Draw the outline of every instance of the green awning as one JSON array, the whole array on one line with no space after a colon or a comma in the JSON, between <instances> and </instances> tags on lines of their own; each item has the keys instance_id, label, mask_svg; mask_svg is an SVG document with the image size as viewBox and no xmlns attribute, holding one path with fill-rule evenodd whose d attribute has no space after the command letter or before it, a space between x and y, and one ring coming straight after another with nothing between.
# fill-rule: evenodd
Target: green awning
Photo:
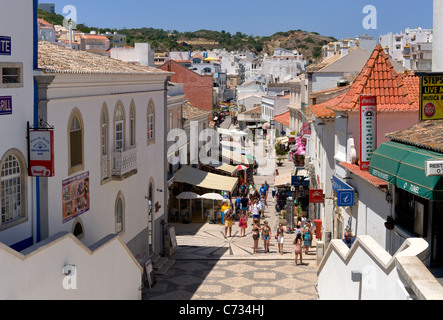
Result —
<instances>
[{"instance_id":1,"label":"green awning","mask_svg":"<svg viewBox=\"0 0 443 320\"><path fill-rule=\"evenodd\" d=\"M395 185L396 183L396 176L400 166L402 160L408 155L410 151L410 146L400 144L390 141L381 145L372 155L371 162L369 166L369 173L374 176L386 181Z\"/></svg>"},{"instance_id":2,"label":"green awning","mask_svg":"<svg viewBox=\"0 0 443 320\"><path fill-rule=\"evenodd\" d=\"M439 176L431 176L427 177L425 173L425 161L431 159L441 159L443 154L429 151L421 148L390 141L383 144L373 153L371 162L369 168L369 173L375 176L393 184L400 188L417 195L430 200L443 200L443 179Z\"/></svg>"}]
</instances>

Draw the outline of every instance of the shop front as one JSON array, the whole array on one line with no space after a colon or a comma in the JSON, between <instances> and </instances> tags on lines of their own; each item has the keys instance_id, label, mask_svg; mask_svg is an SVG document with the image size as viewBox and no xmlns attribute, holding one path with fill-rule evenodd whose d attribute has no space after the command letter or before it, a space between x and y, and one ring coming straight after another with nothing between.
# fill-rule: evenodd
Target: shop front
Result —
<instances>
[{"instance_id":1,"label":"shop front","mask_svg":"<svg viewBox=\"0 0 443 320\"><path fill-rule=\"evenodd\" d=\"M439 173L429 174L427 165L432 161L443 167L443 154L421 148L392 141L383 144L374 152L369 168L370 174L391 183L393 207L393 216L395 224L393 231L393 251L408 237L420 237L426 239L430 246L430 257L426 263L432 266L443 266L443 221L442 216L443 210L443 179Z\"/></svg>"},{"instance_id":2,"label":"shop front","mask_svg":"<svg viewBox=\"0 0 443 320\"><path fill-rule=\"evenodd\" d=\"M171 222L196 223L206 222L215 216L220 216L220 210L224 202L230 202L230 197L237 187L238 181L238 177L233 177L211 173L193 168L189 166L184 166L174 176L174 183L170 190L170 201L173 205L169 213L169 219ZM180 195L185 192L197 194L198 197L180 199Z\"/></svg>"}]
</instances>

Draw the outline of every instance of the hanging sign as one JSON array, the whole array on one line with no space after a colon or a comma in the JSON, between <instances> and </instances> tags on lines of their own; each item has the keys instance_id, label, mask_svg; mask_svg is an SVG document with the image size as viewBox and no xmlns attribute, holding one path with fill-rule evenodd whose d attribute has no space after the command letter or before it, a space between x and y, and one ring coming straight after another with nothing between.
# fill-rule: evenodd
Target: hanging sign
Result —
<instances>
[{"instance_id":1,"label":"hanging sign","mask_svg":"<svg viewBox=\"0 0 443 320\"><path fill-rule=\"evenodd\" d=\"M28 142L29 146L29 175L35 177L54 177L54 152L53 148L54 144L53 130L34 130L30 129Z\"/></svg>"},{"instance_id":2,"label":"hanging sign","mask_svg":"<svg viewBox=\"0 0 443 320\"><path fill-rule=\"evenodd\" d=\"M376 96L370 95L361 95L359 101L360 99L360 171L369 171L369 166L373 153L377 147L377 125L376 121L377 115L377 105Z\"/></svg>"},{"instance_id":3,"label":"hanging sign","mask_svg":"<svg viewBox=\"0 0 443 320\"><path fill-rule=\"evenodd\" d=\"M355 189L351 186L338 177L338 176L334 175L333 177L332 186L333 190L336 191L337 195L337 206L340 207L349 207L354 206L355 196Z\"/></svg>"},{"instance_id":4,"label":"hanging sign","mask_svg":"<svg viewBox=\"0 0 443 320\"><path fill-rule=\"evenodd\" d=\"M310 189L309 192L309 203L323 203L323 190L321 189Z\"/></svg>"}]
</instances>

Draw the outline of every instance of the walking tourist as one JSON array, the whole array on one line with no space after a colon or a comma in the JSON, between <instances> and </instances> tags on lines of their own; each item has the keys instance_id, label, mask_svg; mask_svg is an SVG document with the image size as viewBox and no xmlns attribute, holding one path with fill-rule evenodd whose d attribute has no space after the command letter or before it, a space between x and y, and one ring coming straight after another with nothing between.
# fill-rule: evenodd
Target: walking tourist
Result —
<instances>
[{"instance_id":1,"label":"walking tourist","mask_svg":"<svg viewBox=\"0 0 443 320\"><path fill-rule=\"evenodd\" d=\"M302 259L302 238L301 233L298 233L295 238L293 243L295 246L294 252L295 254L295 264L298 265L297 260L298 256L300 259L300 264L303 264Z\"/></svg>"},{"instance_id":2,"label":"walking tourist","mask_svg":"<svg viewBox=\"0 0 443 320\"><path fill-rule=\"evenodd\" d=\"M242 211L241 216L239 221L240 233L240 237L245 237L246 232L246 228L248 227L247 223L248 219L245 211Z\"/></svg>"},{"instance_id":3,"label":"walking tourist","mask_svg":"<svg viewBox=\"0 0 443 320\"><path fill-rule=\"evenodd\" d=\"M253 248L253 252L254 254L258 253L258 245L260 233L260 226L258 222L255 218L252 226L252 230L253 242L254 243Z\"/></svg>"},{"instance_id":4,"label":"walking tourist","mask_svg":"<svg viewBox=\"0 0 443 320\"><path fill-rule=\"evenodd\" d=\"M307 254L308 256L309 249L311 245L312 239L312 233L311 229L310 222L307 222L303 229L302 234L303 232L303 241L305 254Z\"/></svg>"},{"instance_id":5,"label":"walking tourist","mask_svg":"<svg viewBox=\"0 0 443 320\"><path fill-rule=\"evenodd\" d=\"M279 251L280 254L283 255L283 251L284 237L284 228L282 224L280 223L277 229L276 233L276 237L278 245Z\"/></svg>"},{"instance_id":6,"label":"walking tourist","mask_svg":"<svg viewBox=\"0 0 443 320\"><path fill-rule=\"evenodd\" d=\"M262 228L262 236L264 243L264 249L265 253L269 252L269 246L271 235L271 229L268 223L268 221L264 221L264 225Z\"/></svg>"},{"instance_id":7,"label":"walking tourist","mask_svg":"<svg viewBox=\"0 0 443 320\"><path fill-rule=\"evenodd\" d=\"M229 228L229 237L233 236L232 235L232 226L233 224L232 209L228 209L225 215L225 223L224 221L225 227L225 239L227 236L227 232Z\"/></svg>"}]
</instances>

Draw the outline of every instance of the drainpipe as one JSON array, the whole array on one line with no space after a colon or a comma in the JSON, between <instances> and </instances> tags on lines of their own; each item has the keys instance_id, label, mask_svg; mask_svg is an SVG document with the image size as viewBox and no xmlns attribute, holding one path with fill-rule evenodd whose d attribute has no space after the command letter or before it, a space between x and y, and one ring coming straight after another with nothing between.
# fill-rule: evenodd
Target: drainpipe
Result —
<instances>
[{"instance_id":1,"label":"drainpipe","mask_svg":"<svg viewBox=\"0 0 443 320\"><path fill-rule=\"evenodd\" d=\"M33 0L33 70L38 70L38 37L37 20L37 16L38 0ZM40 232L40 178L36 176L35 180L36 188L35 187L36 207L36 234L36 238L32 241L40 242L41 237ZM34 128L38 128L38 87L35 78L33 79L34 87Z\"/></svg>"}]
</instances>

